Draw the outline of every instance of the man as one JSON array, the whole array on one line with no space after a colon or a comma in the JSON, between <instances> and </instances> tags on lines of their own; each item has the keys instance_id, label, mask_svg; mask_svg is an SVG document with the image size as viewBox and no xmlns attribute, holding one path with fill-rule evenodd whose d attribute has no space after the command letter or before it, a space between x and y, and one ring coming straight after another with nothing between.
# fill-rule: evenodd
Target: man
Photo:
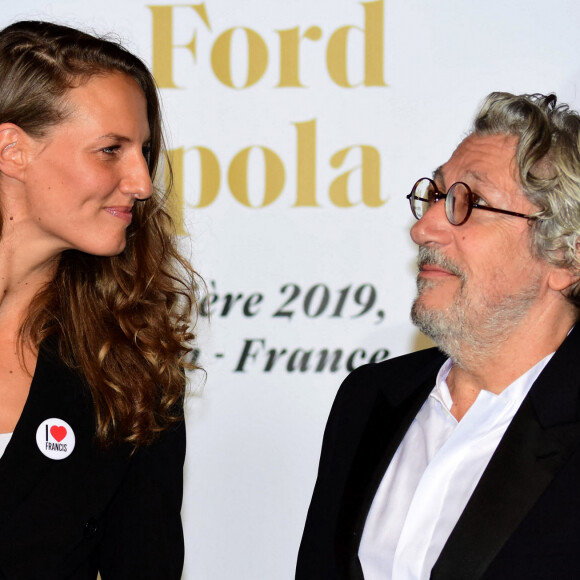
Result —
<instances>
[{"instance_id":1,"label":"man","mask_svg":"<svg viewBox=\"0 0 580 580\"><path fill-rule=\"evenodd\" d=\"M456 579L580 579L580 328L574 328L580 304L578 237L580 233L580 116L551 96L493 93L487 98L475 120L474 129L433 177L419 180L408 197L417 220L410 234L419 247L418 294L412 309L412 321L440 347L357 369L346 380L337 395L325 433L318 476L300 549L296 576L298 580L363 579L367 580Z\"/></svg>"}]
</instances>

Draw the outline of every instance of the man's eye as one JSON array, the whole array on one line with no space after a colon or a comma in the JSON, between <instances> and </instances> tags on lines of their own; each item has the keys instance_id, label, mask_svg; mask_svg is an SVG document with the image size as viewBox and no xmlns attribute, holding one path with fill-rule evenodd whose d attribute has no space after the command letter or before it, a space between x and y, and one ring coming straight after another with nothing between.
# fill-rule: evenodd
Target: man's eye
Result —
<instances>
[{"instance_id":1,"label":"man's eye","mask_svg":"<svg viewBox=\"0 0 580 580\"><path fill-rule=\"evenodd\" d=\"M475 203L477 205L481 205L485 206L489 205L486 200L477 194L473 193L472 195L473 203Z\"/></svg>"}]
</instances>

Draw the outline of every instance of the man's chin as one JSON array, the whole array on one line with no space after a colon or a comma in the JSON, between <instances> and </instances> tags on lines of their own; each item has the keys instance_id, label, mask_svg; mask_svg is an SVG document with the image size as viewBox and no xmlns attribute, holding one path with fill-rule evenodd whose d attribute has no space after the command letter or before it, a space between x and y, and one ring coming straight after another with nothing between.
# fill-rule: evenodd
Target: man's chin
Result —
<instances>
[{"instance_id":1,"label":"man's chin","mask_svg":"<svg viewBox=\"0 0 580 580\"><path fill-rule=\"evenodd\" d=\"M449 312L439 309L429 308L424 303L423 297L419 296L413 304L411 311L411 320L418 330L433 341L440 349L453 359L456 360L458 353L458 348L462 334L458 324L453 324L450 318Z\"/></svg>"},{"instance_id":2,"label":"man's chin","mask_svg":"<svg viewBox=\"0 0 580 580\"><path fill-rule=\"evenodd\" d=\"M428 330L436 314L424 304L424 296L420 295L413 301L410 315L412 323L422 332L431 338L430 334L425 330Z\"/></svg>"},{"instance_id":3,"label":"man's chin","mask_svg":"<svg viewBox=\"0 0 580 580\"><path fill-rule=\"evenodd\" d=\"M419 315L424 315L427 317L442 315L449 307L449 298L447 294L444 296L437 292L438 288L428 287L424 287L419 290L418 294L413 303L411 313L413 316L413 311L417 311Z\"/></svg>"},{"instance_id":4,"label":"man's chin","mask_svg":"<svg viewBox=\"0 0 580 580\"><path fill-rule=\"evenodd\" d=\"M413 303L410 314L412 323L422 332L431 338L429 330L434 317L434 315L432 311L425 308L424 304L422 302L421 297L417 297Z\"/></svg>"}]
</instances>

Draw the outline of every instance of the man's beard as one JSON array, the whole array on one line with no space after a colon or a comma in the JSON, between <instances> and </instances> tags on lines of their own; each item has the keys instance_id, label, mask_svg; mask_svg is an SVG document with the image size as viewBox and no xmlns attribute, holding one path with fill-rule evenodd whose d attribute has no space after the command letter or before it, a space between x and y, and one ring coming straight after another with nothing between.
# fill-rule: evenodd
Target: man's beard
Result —
<instances>
[{"instance_id":1,"label":"man's beard","mask_svg":"<svg viewBox=\"0 0 580 580\"><path fill-rule=\"evenodd\" d=\"M439 283L434 280L417 279L418 294L412 306L411 319L421 332L432 339L457 365L467 367L472 359L492 356L509 336L509 330L521 322L538 296L540 287L540 276L530 281L528 287L516 294L487 295L482 291L477 295L477 289L467 287L469 282L465 273L455 264L436 250L421 246L419 250L418 267L429 264L440 266L459 278L461 284L450 305L440 310L430 309L422 304L421 294Z\"/></svg>"}]
</instances>

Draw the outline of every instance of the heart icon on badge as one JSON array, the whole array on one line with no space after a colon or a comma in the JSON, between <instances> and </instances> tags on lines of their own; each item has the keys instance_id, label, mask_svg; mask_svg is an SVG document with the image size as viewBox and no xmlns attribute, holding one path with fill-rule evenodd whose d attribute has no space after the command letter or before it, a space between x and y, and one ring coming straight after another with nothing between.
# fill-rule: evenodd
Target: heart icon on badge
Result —
<instances>
[{"instance_id":1,"label":"heart icon on badge","mask_svg":"<svg viewBox=\"0 0 580 580\"><path fill-rule=\"evenodd\" d=\"M42 454L50 459L57 460L65 459L71 455L75 447L76 438L73 428L63 419L56 417L51 417L41 422L36 432L36 442L39 450Z\"/></svg>"},{"instance_id":2,"label":"heart icon on badge","mask_svg":"<svg viewBox=\"0 0 580 580\"><path fill-rule=\"evenodd\" d=\"M67 434L67 429L63 426L57 426L55 425L50 428L50 433L54 439L58 442L60 442L65 438Z\"/></svg>"}]
</instances>

